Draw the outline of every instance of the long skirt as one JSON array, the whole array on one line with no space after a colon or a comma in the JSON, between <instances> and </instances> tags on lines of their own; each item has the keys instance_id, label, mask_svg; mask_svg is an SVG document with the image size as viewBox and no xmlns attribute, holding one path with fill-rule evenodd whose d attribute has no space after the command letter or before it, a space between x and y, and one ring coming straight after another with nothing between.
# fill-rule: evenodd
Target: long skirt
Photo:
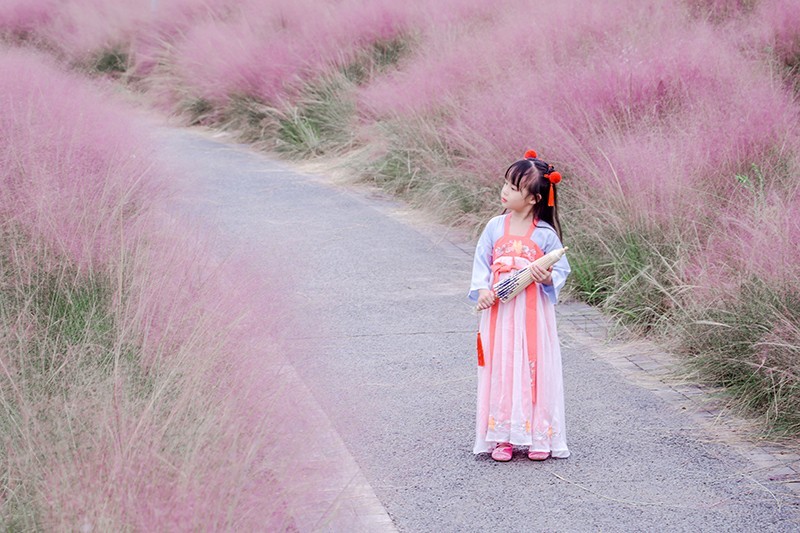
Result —
<instances>
[{"instance_id":1,"label":"long skirt","mask_svg":"<svg viewBox=\"0 0 800 533\"><path fill-rule=\"evenodd\" d=\"M476 413L476 438L473 452L477 454L491 451L499 441L529 447L529 451L550 451L552 457L565 458L571 454L567 448L561 355L557 331L554 306L540 285L536 285L537 297L537 323L535 366L531 364L528 352L525 314L528 291L523 291L507 303L497 302L498 309L495 329L496 341L489 347L491 316L490 309L481 313L479 329L484 348L484 366L478 366L478 387ZM531 377L536 372L535 399L531 388ZM500 279L511 274L506 272Z\"/></svg>"}]
</instances>

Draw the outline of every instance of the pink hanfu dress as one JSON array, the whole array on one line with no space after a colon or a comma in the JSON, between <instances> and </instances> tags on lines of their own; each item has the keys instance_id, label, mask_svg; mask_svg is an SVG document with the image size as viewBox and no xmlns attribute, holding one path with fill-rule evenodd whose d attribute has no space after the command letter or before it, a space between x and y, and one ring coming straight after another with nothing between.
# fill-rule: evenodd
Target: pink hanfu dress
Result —
<instances>
[{"instance_id":1,"label":"pink hanfu dress","mask_svg":"<svg viewBox=\"0 0 800 533\"><path fill-rule=\"evenodd\" d=\"M565 458L571 454L567 448L561 355L556 327L554 306L539 283L533 283L507 303L498 300L490 309L481 312L478 342L482 346L483 358L479 356L475 454L491 451L499 441L528 447L530 451L548 451L552 457ZM531 237L538 221L533 222L525 236L509 234L510 215L505 215L503 235L494 244L491 258L492 284L507 277L543 255L543 251Z\"/></svg>"}]
</instances>

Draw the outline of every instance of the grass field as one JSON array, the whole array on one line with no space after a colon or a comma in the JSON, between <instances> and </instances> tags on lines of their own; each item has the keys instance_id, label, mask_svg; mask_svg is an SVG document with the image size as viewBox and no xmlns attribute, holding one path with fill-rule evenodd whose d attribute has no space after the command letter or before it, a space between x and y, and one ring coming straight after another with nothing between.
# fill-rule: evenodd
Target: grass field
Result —
<instances>
[{"instance_id":1,"label":"grass field","mask_svg":"<svg viewBox=\"0 0 800 533\"><path fill-rule=\"evenodd\" d=\"M115 80L146 96L156 108L192 123L222 128L263 149L290 158L329 158L344 161L353 178L372 182L451 223L479 232L488 217L500 211L496 200L503 170L528 148L534 148L564 175L558 194L565 243L572 248L570 292L612 314L626 328L659 340L682 355L704 381L725 386L744 412L763 418L764 433L795 439L800 433L800 143L797 94L800 83L800 4L789 0L582 1L450 0L444 2L225 0L155 2L18 0L0 7L0 30L9 73L31 62L11 48L35 48L85 76ZM122 318L118 280L148 286L127 269L137 263L146 230L119 242L120 229L144 221L153 194L146 167L119 158L111 143L133 144L121 132L80 134L46 125L75 123L71 106L60 103L45 117L33 103L5 96L3 101L18 124L5 126L4 162L10 185L2 202L8 236L2 253L4 269L17 295L2 317L16 341L8 353L36 352L36 373L73 368L41 353L40 342L63 349L72 338L106 354L92 390L114 391L114 370L145 357L164 362L162 345L174 332L161 332L151 349L136 344L129 316L188 312L194 302L179 310L141 307ZM83 165L97 170L90 189L66 179L76 198L59 204L49 194L60 170ZM131 399L162 389L144 373L125 386ZM51 323L14 324L33 309L52 309ZM29 94L24 78L3 76L3 94ZM88 197L107 201L104 218L82 217ZM71 149L54 155L36 146L54 134ZM92 154L93 135L102 135L109 154ZM8 428L23 414L9 402ZM22 176L8 169L38 167L37 174ZM85 109L93 121L105 110ZM18 141L19 129L35 143ZM21 356L4 364L23 365ZM13 148L31 144L30 153Z\"/></svg>"}]
</instances>

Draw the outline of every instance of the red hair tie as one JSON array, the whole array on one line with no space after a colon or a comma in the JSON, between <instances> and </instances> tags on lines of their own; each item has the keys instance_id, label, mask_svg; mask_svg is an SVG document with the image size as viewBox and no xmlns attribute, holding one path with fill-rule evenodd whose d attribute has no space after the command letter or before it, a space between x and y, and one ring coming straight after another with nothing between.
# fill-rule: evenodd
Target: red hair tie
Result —
<instances>
[{"instance_id":1,"label":"red hair tie","mask_svg":"<svg viewBox=\"0 0 800 533\"><path fill-rule=\"evenodd\" d=\"M526 151L523 157L526 159L533 158L537 158L537 152L534 150L530 149Z\"/></svg>"},{"instance_id":2,"label":"red hair tie","mask_svg":"<svg viewBox=\"0 0 800 533\"><path fill-rule=\"evenodd\" d=\"M554 191L555 185L561 181L561 175L559 172L551 171L545 176L551 183L550 192L549 190L548 206L554 206Z\"/></svg>"}]
</instances>

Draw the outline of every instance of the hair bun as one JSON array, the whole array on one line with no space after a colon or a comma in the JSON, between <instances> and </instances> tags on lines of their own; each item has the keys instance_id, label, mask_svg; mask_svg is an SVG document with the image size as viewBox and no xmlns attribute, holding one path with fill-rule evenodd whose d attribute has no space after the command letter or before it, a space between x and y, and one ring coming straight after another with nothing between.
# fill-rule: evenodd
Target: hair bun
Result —
<instances>
[{"instance_id":1,"label":"hair bun","mask_svg":"<svg viewBox=\"0 0 800 533\"><path fill-rule=\"evenodd\" d=\"M547 177L551 183L555 185L556 184L560 182L562 177L560 173L556 171L554 171L547 175Z\"/></svg>"},{"instance_id":2,"label":"hair bun","mask_svg":"<svg viewBox=\"0 0 800 533\"><path fill-rule=\"evenodd\" d=\"M525 159L532 158L537 158L537 152L534 150L530 149L525 152L524 157Z\"/></svg>"}]
</instances>

